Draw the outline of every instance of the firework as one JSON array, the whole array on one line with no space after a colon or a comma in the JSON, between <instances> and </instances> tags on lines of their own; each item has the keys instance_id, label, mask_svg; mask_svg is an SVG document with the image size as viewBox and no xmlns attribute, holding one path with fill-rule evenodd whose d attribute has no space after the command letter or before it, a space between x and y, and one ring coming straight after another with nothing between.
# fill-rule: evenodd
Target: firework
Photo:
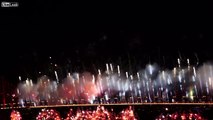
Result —
<instances>
[{"instance_id":1,"label":"firework","mask_svg":"<svg viewBox=\"0 0 213 120\"><path fill-rule=\"evenodd\" d=\"M52 80L45 75L38 79L37 83L34 83L29 79L19 84L17 93L19 97L20 103L23 101L28 101L33 102L37 105L41 105L41 101L46 101L47 104L56 104L91 103L106 103L129 102L133 103L144 102L197 102L206 101L211 102L213 97L213 66L210 64L205 64L199 68L192 66L189 62L189 58L187 61L188 66L185 67L181 66L181 61L182 60L178 59L178 67L171 70L164 69L160 69L159 65L153 64L154 65L148 64L145 69L139 71L134 74L127 72L122 73L119 65L117 65L117 69L114 69L112 64L106 64L106 70L102 74L100 69L97 70L97 75L88 72L80 73L68 73L67 77L59 83L58 74L56 80Z\"/></svg>"},{"instance_id":2,"label":"firework","mask_svg":"<svg viewBox=\"0 0 213 120\"><path fill-rule=\"evenodd\" d=\"M14 110L12 111L10 116L11 120L22 120L22 119L21 115L19 111Z\"/></svg>"},{"instance_id":3,"label":"firework","mask_svg":"<svg viewBox=\"0 0 213 120\"><path fill-rule=\"evenodd\" d=\"M48 110L50 109L42 109L41 113L40 111L39 114L36 118L36 120L53 120L51 119L56 120L61 120L60 115L58 112L53 109Z\"/></svg>"}]
</instances>

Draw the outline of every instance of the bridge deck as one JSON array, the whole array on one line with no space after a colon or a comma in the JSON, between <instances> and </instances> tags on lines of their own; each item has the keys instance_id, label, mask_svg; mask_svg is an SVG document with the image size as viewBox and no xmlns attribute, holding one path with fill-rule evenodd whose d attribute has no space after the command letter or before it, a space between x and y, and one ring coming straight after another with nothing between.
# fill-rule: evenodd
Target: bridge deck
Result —
<instances>
[{"instance_id":1,"label":"bridge deck","mask_svg":"<svg viewBox=\"0 0 213 120\"><path fill-rule=\"evenodd\" d=\"M0 108L3 109L10 109L17 108L15 109L20 108L47 108L62 107L79 107L77 106L82 107L97 106L101 105L104 106L146 106L159 105L166 106L181 105L199 106L213 106L213 103L118 103L114 104L76 104L60 105L48 105L36 106L20 107L10 107Z\"/></svg>"}]
</instances>

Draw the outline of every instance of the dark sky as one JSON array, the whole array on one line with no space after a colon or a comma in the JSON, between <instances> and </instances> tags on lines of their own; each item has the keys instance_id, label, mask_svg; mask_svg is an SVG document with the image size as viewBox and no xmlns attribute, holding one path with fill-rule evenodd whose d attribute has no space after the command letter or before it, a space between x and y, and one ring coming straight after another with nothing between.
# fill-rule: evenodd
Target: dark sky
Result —
<instances>
[{"instance_id":1,"label":"dark sky","mask_svg":"<svg viewBox=\"0 0 213 120\"><path fill-rule=\"evenodd\" d=\"M3 11L3 19L1 23L1 73L0 75L13 81L18 75L22 75L26 77L34 76L34 79L40 70L46 74L49 68L49 63L53 62L64 68L67 65L70 71L91 70L92 67L103 66L107 62L111 62L125 66L130 59L133 69L139 69L149 62L157 62L158 64L170 67L175 65L177 57L182 57L184 61L187 58L191 58L193 63L199 58L200 62L204 62L212 59L213 57L211 44L212 36L212 32L206 30L200 27L203 23L188 20L186 16L171 18L166 15L158 14L156 10L152 12L149 10L140 9L135 10L125 9L121 9L115 10L108 7L97 6L94 8L91 6L85 6L77 7L73 4L59 3L51 1L39 1L35 2L19 2L21 5L17 8L1 8ZM52 60L48 59L51 55ZM72 69L69 68L70 65Z\"/></svg>"}]
</instances>

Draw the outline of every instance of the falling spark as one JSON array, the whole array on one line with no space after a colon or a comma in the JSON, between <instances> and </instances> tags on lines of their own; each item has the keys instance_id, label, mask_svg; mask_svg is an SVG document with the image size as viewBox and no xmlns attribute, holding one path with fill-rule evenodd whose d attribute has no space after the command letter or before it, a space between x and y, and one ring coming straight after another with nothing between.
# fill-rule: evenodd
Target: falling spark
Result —
<instances>
[{"instance_id":1,"label":"falling spark","mask_svg":"<svg viewBox=\"0 0 213 120\"><path fill-rule=\"evenodd\" d=\"M179 68L181 67L180 64L180 59L179 58L177 59Z\"/></svg>"},{"instance_id":2,"label":"falling spark","mask_svg":"<svg viewBox=\"0 0 213 120\"><path fill-rule=\"evenodd\" d=\"M68 73L68 76L71 77L71 73Z\"/></svg>"},{"instance_id":3,"label":"falling spark","mask_svg":"<svg viewBox=\"0 0 213 120\"><path fill-rule=\"evenodd\" d=\"M118 64L117 68L118 72L118 76L120 76L120 68Z\"/></svg>"},{"instance_id":4,"label":"falling spark","mask_svg":"<svg viewBox=\"0 0 213 120\"><path fill-rule=\"evenodd\" d=\"M59 79L57 73L57 71L53 71L55 72L55 76L57 81L57 83L59 83Z\"/></svg>"},{"instance_id":5,"label":"falling spark","mask_svg":"<svg viewBox=\"0 0 213 120\"><path fill-rule=\"evenodd\" d=\"M106 64L106 73L109 74L109 66L110 65Z\"/></svg>"},{"instance_id":6,"label":"falling spark","mask_svg":"<svg viewBox=\"0 0 213 120\"><path fill-rule=\"evenodd\" d=\"M101 71L102 70L98 69L98 74L101 75Z\"/></svg>"},{"instance_id":7,"label":"falling spark","mask_svg":"<svg viewBox=\"0 0 213 120\"><path fill-rule=\"evenodd\" d=\"M128 72L126 72L126 77L128 80Z\"/></svg>"},{"instance_id":8,"label":"falling spark","mask_svg":"<svg viewBox=\"0 0 213 120\"><path fill-rule=\"evenodd\" d=\"M19 76L19 81L21 81L21 76Z\"/></svg>"},{"instance_id":9,"label":"falling spark","mask_svg":"<svg viewBox=\"0 0 213 120\"><path fill-rule=\"evenodd\" d=\"M113 67L111 63L110 65L110 69L113 74Z\"/></svg>"}]
</instances>

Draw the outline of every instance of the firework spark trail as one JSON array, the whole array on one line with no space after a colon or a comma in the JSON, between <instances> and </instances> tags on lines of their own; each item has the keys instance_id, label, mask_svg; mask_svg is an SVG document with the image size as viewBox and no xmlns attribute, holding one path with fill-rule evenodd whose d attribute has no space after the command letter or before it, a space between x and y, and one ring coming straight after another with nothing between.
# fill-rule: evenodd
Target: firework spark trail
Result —
<instances>
[{"instance_id":1,"label":"firework spark trail","mask_svg":"<svg viewBox=\"0 0 213 120\"><path fill-rule=\"evenodd\" d=\"M209 64L205 64L201 67L197 68L189 64L189 60L187 61L189 66L185 67L180 66L180 60L178 60L178 67L171 70L161 70L157 64L150 64L145 67L145 69L139 71L135 74L130 74L127 72L122 73L120 66L117 66L117 70L113 68L113 64L106 64L106 71L101 73L101 69L98 69L98 74L96 75L87 72L83 73L68 73L67 77L61 83L57 83L58 80L51 80L45 75L38 79L36 83L31 82L33 81L28 79L19 84L17 89L20 102L23 102L23 100L28 100L36 102L36 103L42 100L48 100L49 104L58 104L59 100L63 105L63 101L70 100L77 100L78 102L82 100L85 102L93 103L97 96L102 96L105 100L105 101L117 96L119 100L125 99L126 103L128 101L135 102L134 97L140 97L143 102L157 102L155 98L161 98L161 101L167 102L171 102L173 96L179 97L177 96L185 97L189 100L194 101L195 97L201 98L203 96L208 96L213 97L212 93L213 89L213 65Z\"/></svg>"}]
</instances>

